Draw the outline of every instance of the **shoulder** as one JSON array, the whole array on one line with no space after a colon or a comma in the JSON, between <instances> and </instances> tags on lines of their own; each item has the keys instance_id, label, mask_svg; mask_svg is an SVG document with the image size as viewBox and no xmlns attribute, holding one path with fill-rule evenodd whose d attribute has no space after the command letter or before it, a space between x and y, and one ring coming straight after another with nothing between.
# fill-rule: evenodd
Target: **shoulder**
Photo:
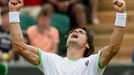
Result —
<instances>
[{"instance_id":1,"label":"shoulder","mask_svg":"<svg viewBox=\"0 0 134 75\"><path fill-rule=\"evenodd\" d=\"M37 28L36 24L35 26L34 24L33 26L31 26L27 29L27 33L29 33L34 32Z\"/></svg>"},{"instance_id":2,"label":"shoulder","mask_svg":"<svg viewBox=\"0 0 134 75\"><path fill-rule=\"evenodd\" d=\"M57 33L59 32L58 29L52 26L51 29L52 32Z\"/></svg>"},{"instance_id":3,"label":"shoulder","mask_svg":"<svg viewBox=\"0 0 134 75\"><path fill-rule=\"evenodd\" d=\"M91 61L97 61L99 56L98 54L94 54L90 55L91 56L84 58Z\"/></svg>"},{"instance_id":4,"label":"shoulder","mask_svg":"<svg viewBox=\"0 0 134 75\"><path fill-rule=\"evenodd\" d=\"M62 59L64 58L56 54L47 52L40 50L38 51L41 53L42 57L48 58L51 59Z\"/></svg>"}]
</instances>

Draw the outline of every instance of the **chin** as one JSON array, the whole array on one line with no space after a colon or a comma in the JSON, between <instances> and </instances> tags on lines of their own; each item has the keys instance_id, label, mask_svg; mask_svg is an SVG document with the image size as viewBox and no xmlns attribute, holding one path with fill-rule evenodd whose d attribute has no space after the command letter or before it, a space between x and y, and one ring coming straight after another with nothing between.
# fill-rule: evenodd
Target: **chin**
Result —
<instances>
[{"instance_id":1,"label":"chin","mask_svg":"<svg viewBox=\"0 0 134 75\"><path fill-rule=\"evenodd\" d=\"M78 42L78 39L73 39L73 38L68 41L70 42Z\"/></svg>"},{"instance_id":2,"label":"chin","mask_svg":"<svg viewBox=\"0 0 134 75\"><path fill-rule=\"evenodd\" d=\"M68 39L68 44L72 44L81 45L80 41L77 39L70 39L69 41Z\"/></svg>"}]
</instances>

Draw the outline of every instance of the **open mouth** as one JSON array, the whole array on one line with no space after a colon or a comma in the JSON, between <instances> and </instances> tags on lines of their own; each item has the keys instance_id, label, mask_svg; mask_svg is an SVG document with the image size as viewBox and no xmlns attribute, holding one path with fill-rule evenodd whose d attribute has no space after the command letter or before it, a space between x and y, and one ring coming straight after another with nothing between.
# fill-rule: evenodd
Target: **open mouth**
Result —
<instances>
[{"instance_id":1,"label":"open mouth","mask_svg":"<svg viewBox=\"0 0 134 75\"><path fill-rule=\"evenodd\" d=\"M78 38L78 35L76 34L72 34L71 38Z\"/></svg>"}]
</instances>

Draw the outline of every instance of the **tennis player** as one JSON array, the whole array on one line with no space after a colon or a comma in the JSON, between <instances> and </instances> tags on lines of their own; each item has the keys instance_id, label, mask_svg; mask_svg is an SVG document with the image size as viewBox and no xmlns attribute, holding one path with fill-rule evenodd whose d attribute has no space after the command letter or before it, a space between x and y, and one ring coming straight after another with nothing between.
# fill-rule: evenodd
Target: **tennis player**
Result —
<instances>
[{"instance_id":1,"label":"tennis player","mask_svg":"<svg viewBox=\"0 0 134 75\"><path fill-rule=\"evenodd\" d=\"M77 28L71 31L68 36L66 45L67 47L67 53L65 58L61 57L55 54L44 52L38 48L31 46L25 44L20 26L19 12L20 10L23 6L23 0L10 0L9 5L10 12L9 13L9 20L11 28L11 36L14 50L13 48L13 50L25 58L26 60L35 65L46 75L102 75L106 67L110 61L118 52L121 46L123 38L124 32L126 25L126 20L127 16L126 11L126 4L124 0L113 0L114 9L116 10L116 19L114 27L114 30L111 37L109 44L100 50L99 51L97 54L93 54L94 52L93 36L92 36L91 32L88 31L87 28L83 27Z\"/></svg>"}]
</instances>

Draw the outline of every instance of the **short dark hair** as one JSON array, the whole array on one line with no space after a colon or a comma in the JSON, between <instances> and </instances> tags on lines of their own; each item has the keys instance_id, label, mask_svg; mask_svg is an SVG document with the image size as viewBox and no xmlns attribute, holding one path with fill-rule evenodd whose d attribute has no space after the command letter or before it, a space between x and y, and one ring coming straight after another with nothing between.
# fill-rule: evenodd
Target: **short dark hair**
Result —
<instances>
[{"instance_id":1,"label":"short dark hair","mask_svg":"<svg viewBox=\"0 0 134 75\"><path fill-rule=\"evenodd\" d=\"M4 7L3 9L2 7L1 16L5 16L4 15L9 13L9 11L8 7Z\"/></svg>"},{"instance_id":2,"label":"short dark hair","mask_svg":"<svg viewBox=\"0 0 134 75\"><path fill-rule=\"evenodd\" d=\"M50 17L50 13L46 10L45 9L41 9L41 10L38 15L38 17L42 16L46 16Z\"/></svg>"},{"instance_id":3,"label":"short dark hair","mask_svg":"<svg viewBox=\"0 0 134 75\"><path fill-rule=\"evenodd\" d=\"M74 28L74 29L70 31L68 35L72 33L73 31L77 29L81 29L85 31L86 32L87 40L87 41L89 48L86 48L83 56L86 57L87 57L94 53L95 49L94 44L93 32L91 31L86 27L76 27L78 28Z\"/></svg>"}]
</instances>

